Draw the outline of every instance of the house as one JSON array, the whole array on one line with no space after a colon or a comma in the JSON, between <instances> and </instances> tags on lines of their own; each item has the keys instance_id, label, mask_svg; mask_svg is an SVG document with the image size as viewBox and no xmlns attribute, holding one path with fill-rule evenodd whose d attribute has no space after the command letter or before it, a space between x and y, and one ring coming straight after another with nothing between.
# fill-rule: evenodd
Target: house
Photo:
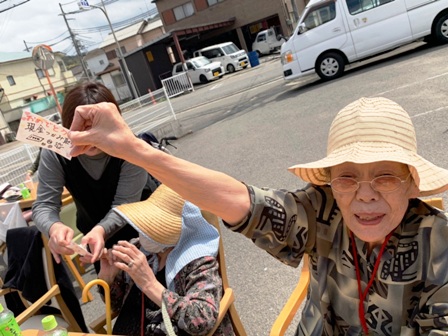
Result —
<instances>
[{"instance_id":1,"label":"house","mask_svg":"<svg viewBox=\"0 0 448 336\"><path fill-rule=\"evenodd\" d=\"M134 78L124 78L123 64L118 51L118 44L123 55L140 47L149 41L159 37L165 33L164 27L160 18L156 17L151 19L147 19L114 32L114 34L109 34L97 49L88 53L84 59L88 68L95 77L103 82L113 93L118 102L125 101L132 98L130 87L127 82L131 80L134 82ZM138 95L146 94L147 92L142 93L137 91Z\"/></svg>"},{"instance_id":2,"label":"house","mask_svg":"<svg viewBox=\"0 0 448 336\"><path fill-rule=\"evenodd\" d=\"M16 131L23 109L28 109L33 112L45 115L58 112L50 84L43 70L37 68L33 61L32 52L0 52L0 87L2 91L0 94L0 108L5 119L12 131ZM60 103L67 88L77 83L71 71L67 69L62 59L62 53L53 53L55 60L53 66L47 70L49 79L60 101Z\"/></svg>"},{"instance_id":3,"label":"house","mask_svg":"<svg viewBox=\"0 0 448 336\"><path fill-rule=\"evenodd\" d=\"M275 27L279 33L288 36L292 33L294 24L298 18L297 11L305 6L305 0L286 0L186 0L152 0L156 5L167 33L201 26L205 27L211 23L228 23L219 29L209 30L196 30L194 35L190 35L181 42L181 48L189 55L196 50L213 44L231 41L246 51L251 51L251 45L259 31L271 27Z\"/></svg>"}]
</instances>

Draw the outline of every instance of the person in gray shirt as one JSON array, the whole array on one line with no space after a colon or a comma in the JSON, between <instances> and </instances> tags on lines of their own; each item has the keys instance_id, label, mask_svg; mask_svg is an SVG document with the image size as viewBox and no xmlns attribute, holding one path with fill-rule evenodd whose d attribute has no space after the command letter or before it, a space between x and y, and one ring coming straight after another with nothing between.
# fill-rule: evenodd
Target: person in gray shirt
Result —
<instances>
[{"instance_id":1,"label":"person in gray shirt","mask_svg":"<svg viewBox=\"0 0 448 336\"><path fill-rule=\"evenodd\" d=\"M95 263L96 272L100 271L98 259L104 247L110 247L119 240L128 240L138 235L135 230L113 211L112 208L121 204L139 201L142 197L142 192L148 178L148 173L143 169L118 158L110 156L96 148L91 148L88 152L76 158L69 160L49 150L42 150L39 168L39 182L37 194L37 199L32 206L33 220L40 231L49 236L49 246L56 261L60 263L60 255L70 255L75 252L68 247L74 235L73 229L62 223L59 215L61 208L61 195L65 186L72 195L77 208L77 228L84 234L81 243L88 245L92 256L82 257L81 261ZM62 113L62 123L65 128L70 128L76 106L102 102L111 102L118 106L110 90L100 83L87 82L75 87L66 95Z\"/></svg>"}]
</instances>

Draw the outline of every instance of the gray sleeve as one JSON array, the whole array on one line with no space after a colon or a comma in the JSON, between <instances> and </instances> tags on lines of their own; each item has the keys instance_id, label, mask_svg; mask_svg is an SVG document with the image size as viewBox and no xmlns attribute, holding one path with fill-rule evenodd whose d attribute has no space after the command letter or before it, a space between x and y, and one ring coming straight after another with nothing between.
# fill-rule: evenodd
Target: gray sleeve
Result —
<instances>
[{"instance_id":1,"label":"gray sleeve","mask_svg":"<svg viewBox=\"0 0 448 336\"><path fill-rule=\"evenodd\" d=\"M39 167L37 198L32 207L32 211L33 221L40 231L48 236L49 228L55 223L60 221L59 215L61 208L61 197L64 185L65 185L65 176L61 165L55 153L46 149L42 149Z\"/></svg>"},{"instance_id":2,"label":"gray sleeve","mask_svg":"<svg viewBox=\"0 0 448 336\"><path fill-rule=\"evenodd\" d=\"M116 193L112 206L113 207L126 203L130 203L140 201L143 189L146 183L148 177L148 173L144 169L124 161L121 168L121 171ZM100 221L99 225L103 227L106 233L106 239L112 235L127 223L111 209L105 217Z\"/></svg>"}]
</instances>

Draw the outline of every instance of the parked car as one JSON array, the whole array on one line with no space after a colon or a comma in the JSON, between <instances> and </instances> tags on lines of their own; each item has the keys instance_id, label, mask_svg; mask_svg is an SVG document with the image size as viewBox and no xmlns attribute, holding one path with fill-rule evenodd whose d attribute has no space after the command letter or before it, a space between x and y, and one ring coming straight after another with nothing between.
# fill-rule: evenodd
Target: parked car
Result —
<instances>
[{"instance_id":1,"label":"parked car","mask_svg":"<svg viewBox=\"0 0 448 336\"><path fill-rule=\"evenodd\" d=\"M224 68L220 62L212 62L207 58L203 56L198 56L185 61L185 70L181 62L174 65L172 72L172 76L186 71L192 80L193 84L200 83L206 83L212 80L218 79L224 76L225 72Z\"/></svg>"},{"instance_id":2,"label":"parked car","mask_svg":"<svg viewBox=\"0 0 448 336\"><path fill-rule=\"evenodd\" d=\"M252 45L252 50L257 52L258 56L265 55L269 54L275 51L280 49L282 45L286 40L282 35L276 33L274 28L269 28L258 33L255 40Z\"/></svg>"},{"instance_id":3,"label":"parked car","mask_svg":"<svg viewBox=\"0 0 448 336\"><path fill-rule=\"evenodd\" d=\"M307 5L292 36L281 46L281 56L284 78L290 80L309 74L316 73L324 80L330 80L341 76L347 64L368 58L423 38L441 43L448 43L448 0L431 1L421 0L344 0L340 1L332 0L327 1L311 0Z\"/></svg>"},{"instance_id":4,"label":"parked car","mask_svg":"<svg viewBox=\"0 0 448 336\"><path fill-rule=\"evenodd\" d=\"M199 56L204 56L213 61L221 62L226 72L231 73L235 71L247 68L249 64L249 60L246 51L240 49L232 42L223 43L214 45L195 51L193 55L196 57Z\"/></svg>"}]
</instances>

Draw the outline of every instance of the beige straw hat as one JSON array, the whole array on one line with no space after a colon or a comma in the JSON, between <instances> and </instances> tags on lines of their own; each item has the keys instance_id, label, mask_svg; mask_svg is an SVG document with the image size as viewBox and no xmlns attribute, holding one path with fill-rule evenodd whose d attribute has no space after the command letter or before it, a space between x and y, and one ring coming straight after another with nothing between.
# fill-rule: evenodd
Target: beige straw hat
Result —
<instances>
[{"instance_id":1,"label":"beige straw hat","mask_svg":"<svg viewBox=\"0 0 448 336\"><path fill-rule=\"evenodd\" d=\"M398 104L387 98L361 98L343 108L336 116L331 125L328 138L327 156L321 160L305 164L298 164L288 169L305 181L318 185L324 185L330 183L330 177L327 168L346 162L351 162L360 164L384 161L392 161L407 164L414 180L420 191L420 196L427 196L439 193L448 189L448 171L433 164L417 154L417 145L414 127L408 113Z\"/></svg>"},{"instance_id":2,"label":"beige straw hat","mask_svg":"<svg viewBox=\"0 0 448 336\"><path fill-rule=\"evenodd\" d=\"M133 203L125 204L118 206L113 210L127 220L127 222L150 239L164 246L175 246L180 237L182 226L182 213L185 201L182 197L171 189L162 184L159 186L147 200Z\"/></svg>"}]
</instances>

